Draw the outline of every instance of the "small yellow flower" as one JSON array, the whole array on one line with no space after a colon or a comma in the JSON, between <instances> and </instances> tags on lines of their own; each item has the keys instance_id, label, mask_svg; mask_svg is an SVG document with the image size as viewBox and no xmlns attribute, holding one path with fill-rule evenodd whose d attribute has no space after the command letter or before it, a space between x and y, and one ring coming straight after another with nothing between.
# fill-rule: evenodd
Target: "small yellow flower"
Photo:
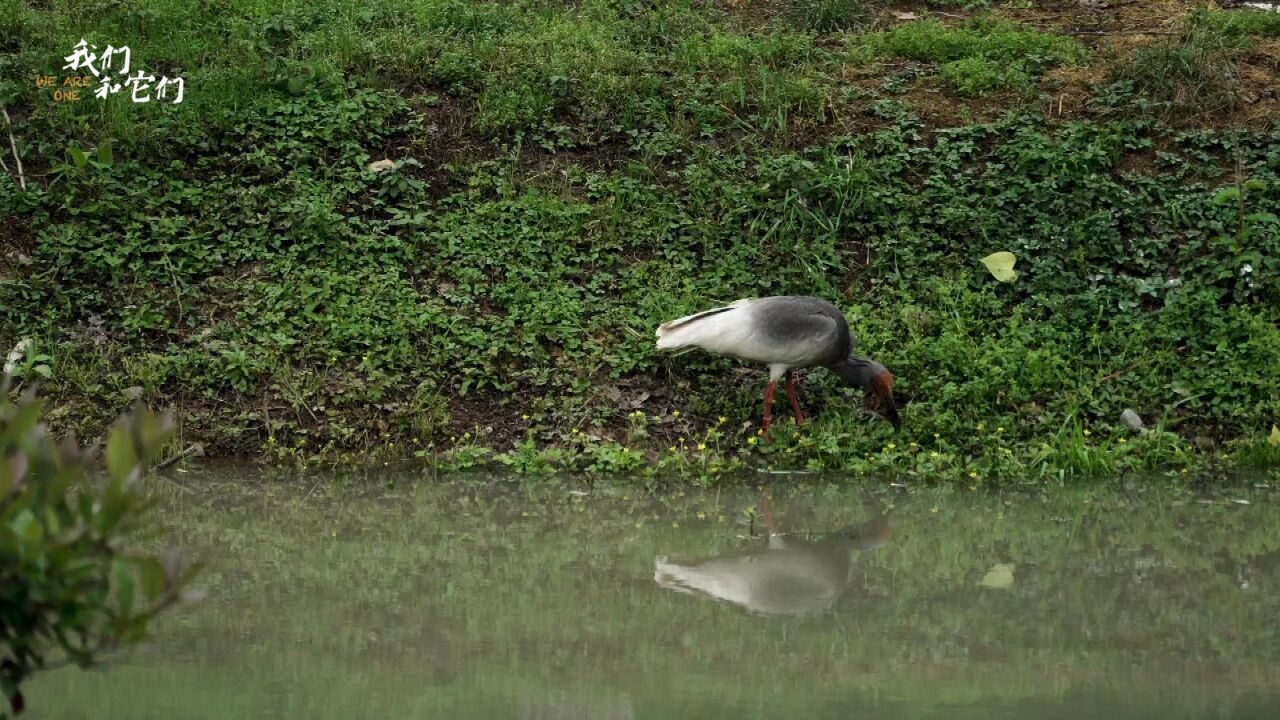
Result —
<instances>
[{"instance_id":1,"label":"small yellow flower","mask_svg":"<svg viewBox=\"0 0 1280 720\"><path fill-rule=\"evenodd\" d=\"M979 475L974 471L970 471L968 474L970 478L975 478Z\"/></svg>"},{"instance_id":2,"label":"small yellow flower","mask_svg":"<svg viewBox=\"0 0 1280 720\"><path fill-rule=\"evenodd\" d=\"M1127 442L1126 438L1122 437L1121 436L1118 440L1119 444L1124 444Z\"/></svg>"},{"instance_id":3,"label":"small yellow flower","mask_svg":"<svg viewBox=\"0 0 1280 720\"><path fill-rule=\"evenodd\" d=\"M705 443L699 443L697 447L698 451L705 451L707 447Z\"/></svg>"},{"instance_id":4,"label":"small yellow flower","mask_svg":"<svg viewBox=\"0 0 1280 720\"><path fill-rule=\"evenodd\" d=\"M1087 437L1092 435L1090 434L1092 434L1090 430L1086 428L1086 429L1083 430L1083 435Z\"/></svg>"},{"instance_id":5,"label":"small yellow flower","mask_svg":"<svg viewBox=\"0 0 1280 720\"><path fill-rule=\"evenodd\" d=\"M939 439L940 438L940 434L938 433L934 433L933 436L935 439Z\"/></svg>"},{"instance_id":6,"label":"small yellow flower","mask_svg":"<svg viewBox=\"0 0 1280 720\"><path fill-rule=\"evenodd\" d=\"M672 410L672 416L675 417L679 417L682 413L678 410L674 410L673 412Z\"/></svg>"},{"instance_id":7,"label":"small yellow flower","mask_svg":"<svg viewBox=\"0 0 1280 720\"><path fill-rule=\"evenodd\" d=\"M893 450L896 448L896 444L892 442L891 442L886 445L885 451L889 451Z\"/></svg>"},{"instance_id":8,"label":"small yellow flower","mask_svg":"<svg viewBox=\"0 0 1280 720\"><path fill-rule=\"evenodd\" d=\"M528 414L522 414L522 420L527 421L531 418Z\"/></svg>"},{"instance_id":9,"label":"small yellow flower","mask_svg":"<svg viewBox=\"0 0 1280 720\"><path fill-rule=\"evenodd\" d=\"M753 446L757 444L758 440L758 438L754 436L753 436L749 438L748 438L747 442L748 444Z\"/></svg>"},{"instance_id":10,"label":"small yellow flower","mask_svg":"<svg viewBox=\"0 0 1280 720\"><path fill-rule=\"evenodd\" d=\"M917 448L919 444L913 441L908 444L912 448Z\"/></svg>"},{"instance_id":11,"label":"small yellow flower","mask_svg":"<svg viewBox=\"0 0 1280 720\"><path fill-rule=\"evenodd\" d=\"M985 423L978 423L976 427L976 430L982 432L985 428Z\"/></svg>"},{"instance_id":12,"label":"small yellow flower","mask_svg":"<svg viewBox=\"0 0 1280 720\"><path fill-rule=\"evenodd\" d=\"M998 426L996 429L997 434L998 433L1002 433L1005 429L1002 426Z\"/></svg>"},{"instance_id":13,"label":"small yellow flower","mask_svg":"<svg viewBox=\"0 0 1280 720\"><path fill-rule=\"evenodd\" d=\"M668 450L672 453L676 452L676 449L678 449L674 446L669 446Z\"/></svg>"},{"instance_id":14,"label":"small yellow flower","mask_svg":"<svg viewBox=\"0 0 1280 720\"><path fill-rule=\"evenodd\" d=\"M939 453L935 451L930 451L929 456L931 458L937 458L939 457Z\"/></svg>"},{"instance_id":15,"label":"small yellow flower","mask_svg":"<svg viewBox=\"0 0 1280 720\"><path fill-rule=\"evenodd\" d=\"M726 423L728 418L724 416L720 416L718 419L718 424L722 425Z\"/></svg>"}]
</instances>

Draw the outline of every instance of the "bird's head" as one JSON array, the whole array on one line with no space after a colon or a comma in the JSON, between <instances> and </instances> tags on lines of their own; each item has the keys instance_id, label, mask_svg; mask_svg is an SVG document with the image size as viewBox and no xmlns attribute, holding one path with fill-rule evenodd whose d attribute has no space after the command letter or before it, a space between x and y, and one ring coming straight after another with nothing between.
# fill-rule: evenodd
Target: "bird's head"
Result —
<instances>
[{"instance_id":1,"label":"bird's head","mask_svg":"<svg viewBox=\"0 0 1280 720\"><path fill-rule=\"evenodd\" d=\"M863 389L868 395L874 406L896 429L900 428L901 421L893 393L894 377L882 364L868 358L854 358L832 365L832 369L851 385Z\"/></svg>"}]
</instances>

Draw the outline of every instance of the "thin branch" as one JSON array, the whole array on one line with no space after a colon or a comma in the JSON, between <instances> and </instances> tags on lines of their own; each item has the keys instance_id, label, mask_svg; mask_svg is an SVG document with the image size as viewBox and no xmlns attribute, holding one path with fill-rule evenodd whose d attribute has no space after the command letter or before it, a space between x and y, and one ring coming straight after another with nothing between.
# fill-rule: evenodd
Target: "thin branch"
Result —
<instances>
[{"instance_id":1,"label":"thin branch","mask_svg":"<svg viewBox=\"0 0 1280 720\"><path fill-rule=\"evenodd\" d=\"M6 109L0 106L0 113L2 113L6 121L10 144L17 168L17 176L20 188L25 191L26 190L25 177L23 168L13 132L11 119Z\"/></svg>"},{"instance_id":2,"label":"thin branch","mask_svg":"<svg viewBox=\"0 0 1280 720\"><path fill-rule=\"evenodd\" d=\"M203 455L204 451L203 445L199 443L194 443L185 449L171 457L161 462L151 469L153 473L167 468L185 459L195 456Z\"/></svg>"}]
</instances>

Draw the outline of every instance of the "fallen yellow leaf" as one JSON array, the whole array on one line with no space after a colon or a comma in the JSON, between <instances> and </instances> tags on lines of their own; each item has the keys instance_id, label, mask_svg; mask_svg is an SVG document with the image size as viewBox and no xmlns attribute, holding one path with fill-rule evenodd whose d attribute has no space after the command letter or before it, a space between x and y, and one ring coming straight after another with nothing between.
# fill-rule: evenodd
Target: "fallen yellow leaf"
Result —
<instances>
[{"instance_id":1,"label":"fallen yellow leaf","mask_svg":"<svg viewBox=\"0 0 1280 720\"><path fill-rule=\"evenodd\" d=\"M992 567L980 582L980 586L996 589L1007 589L1012 587L1014 582L1014 574L1015 564L1008 564L998 563Z\"/></svg>"},{"instance_id":2,"label":"fallen yellow leaf","mask_svg":"<svg viewBox=\"0 0 1280 720\"><path fill-rule=\"evenodd\" d=\"M1017 278L1017 274L1014 268L1017 258L1012 252L1002 251L983 257L981 261L999 282L1011 282Z\"/></svg>"}]
</instances>

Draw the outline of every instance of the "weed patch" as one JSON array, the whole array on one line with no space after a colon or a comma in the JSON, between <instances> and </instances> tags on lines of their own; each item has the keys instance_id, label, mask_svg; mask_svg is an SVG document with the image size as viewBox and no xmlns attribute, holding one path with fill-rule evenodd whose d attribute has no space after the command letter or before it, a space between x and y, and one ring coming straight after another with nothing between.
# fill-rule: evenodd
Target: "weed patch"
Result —
<instances>
[{"instance_id":1,"label":"weed patch","mask_svg":"<svg viewBox=\"0 0 1280 720\"><path fill-rule=\"evenodd\" d=\"M1157 41L1136 49L1130 58L1114 67L1111 79L1130 85L1139 95L1148 100L1167 117L1180 120L1211 117L1231 111L1240 101L1237 55L1239 45L1235 37L1207 27L1195 27L1176 39Z\"/></svg>"},{"instance_id":2,"label":"weed patch","mask_svg":"<svg viewBox=\"0 0 1280 720\"><path fill-rule=\"evenodd\" d=\"M945 80L961 94L974 95L996 89L1029 87L1031 80L1051 67L1079 62L1086 56L1083 47L1071 39L1023 29L1007 22L995 20L973 21L961 27L950 27L932 19L901 24L888 31L870 34L859 42L874 55L938 63Z\"/></svg>"},{"instance_id":3,"label":"weed patch","mask_svg":"<svg viewBox=\"0 0 1280 720\"><path fill-rule=\"evenodd\" d=\"M1237 10L1225 10L1199 9L1190 16L1190 25L1195 28L1200 28L1219 35L1236 39L1244 39L1256 37L1280 37L1280 13L1255 11L1251 9L1242 8Z\"/></svg>"}]
</instances>

